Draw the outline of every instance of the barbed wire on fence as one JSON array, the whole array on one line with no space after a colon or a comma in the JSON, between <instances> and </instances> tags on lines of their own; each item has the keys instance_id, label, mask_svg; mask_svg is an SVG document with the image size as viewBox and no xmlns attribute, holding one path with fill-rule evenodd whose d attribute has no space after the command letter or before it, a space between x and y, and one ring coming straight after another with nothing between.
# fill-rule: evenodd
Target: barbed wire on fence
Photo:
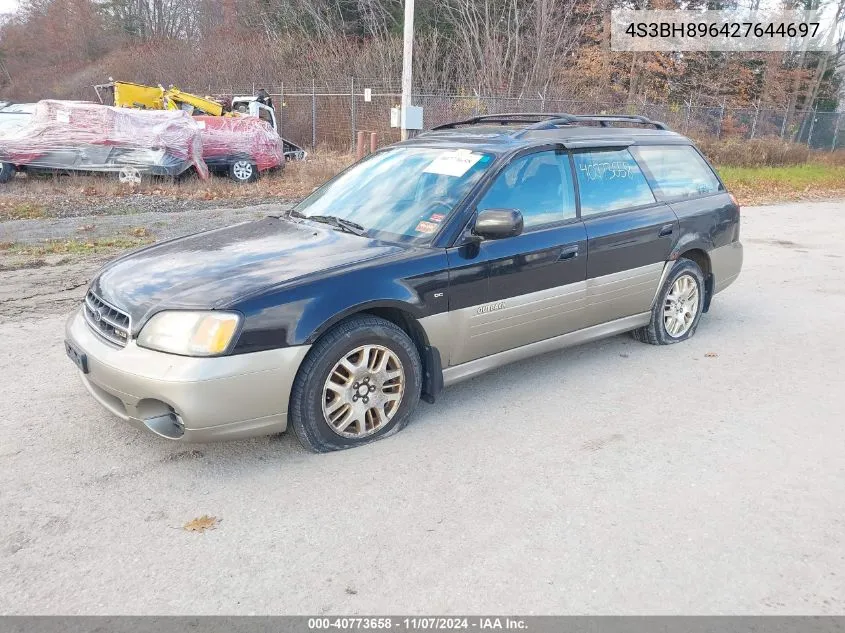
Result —
<instances>
[{"instance_id":1,"label":"barbed wire on fence","mask_svg":"<svg viewBox=\"0 0 845 633\"><path fill-rule=\"evenodd\" d=\"M664 104L641 101L613 103L596 100L575 100L550 92L528 96L497 96L480 94L476 89L464 91L420 91L414 94L411 102L423 108L425 126L429 128L440 124L481 115L520 111L583 114L633 114L664 122L672 129L696 138L734 138L749 139L773 137L804 144L812 149L833 151L845 147L845 112L765 107L734 108L723 105L700 105L689 102ZM376 132L382 144L400 140L400 130L390 127L390 108L399 105L401 94L398 81L351 78L344 82L314 80L308 83L273 86L258 84L231 87L207 86L207 94L254 94L259 87L267 90L275 104L282 135L300 145L313 148L319 146L337 149L353 148L357 131Z\"/></svg>"}]
</instances>

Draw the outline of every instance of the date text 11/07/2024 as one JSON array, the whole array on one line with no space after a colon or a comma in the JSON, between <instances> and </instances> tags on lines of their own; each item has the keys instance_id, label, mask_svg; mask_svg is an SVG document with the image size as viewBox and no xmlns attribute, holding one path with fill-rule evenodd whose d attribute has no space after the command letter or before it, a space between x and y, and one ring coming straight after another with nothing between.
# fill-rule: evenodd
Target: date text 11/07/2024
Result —
<instances>
[{"instance_id":1,"label":"date text 11/07/2024","mask_svg":"<svg viewBox=\"0 0 845 633\"><path fill-rule=\"evenodd\" d=\"M320 617L308 619L308 629L316 631L325 630L478 630L527 630L527 624L525 620L520 618L496 616L464 617Z\"/></svg>"}]
</instances>

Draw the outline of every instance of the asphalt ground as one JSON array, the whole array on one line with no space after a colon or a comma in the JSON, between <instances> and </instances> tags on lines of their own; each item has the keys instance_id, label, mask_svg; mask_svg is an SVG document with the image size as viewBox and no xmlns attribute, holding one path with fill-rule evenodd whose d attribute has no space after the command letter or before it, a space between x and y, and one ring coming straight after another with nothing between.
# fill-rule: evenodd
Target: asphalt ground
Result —
<instances>
[{"instance_id":1,"label":"asphalt ground","mask_svg":"<svg viewBox=\"0 0 845 633\"><path fill-rule=\"evenodd\" d=\"M291 434L216 445L183 445L140 432L101 410L84 389L62 347L66 300L7 314L0 329L0 614L172 614L719 613L845 614L845 246L845 203L829 201L743 209L742 237L746 258L740 280L716 298L693 340L670 347L652 347L621 336L514 364L448 389L435 405L421 404L408 429L383 441L342 453L316 455L302 451ZM189 533L182 526L203 514L217 518L215 529ZM34 289L50 266L28 271ZM84 293L84 277L71 293Z\"/></svg>"}]
</instances>

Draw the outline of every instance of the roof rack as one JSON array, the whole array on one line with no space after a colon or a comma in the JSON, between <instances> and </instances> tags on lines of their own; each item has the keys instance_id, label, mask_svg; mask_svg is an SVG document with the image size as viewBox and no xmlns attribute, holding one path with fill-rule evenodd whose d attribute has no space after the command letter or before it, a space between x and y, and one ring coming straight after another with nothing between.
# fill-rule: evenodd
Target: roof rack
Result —
<instances>
[{"instance_id":1,"label":"roof rack","mask_svg":"<svg viewBox=\"0 0 845 633\"><path fill-rule=\"evenodd\" d=\"M659 130L668 130L667 125L640 115L577 115L565 113L506 113L475 116L469 119L452 122L433 127L431 131L453 129L459 126L465 126L485 124L493 124L508 125L516 123L529 124L525 127L512 133L514 137L519 137L529 132L534 131L555 129L560 126L576 126L580 124L597 123L602 127L608 127L612 123L630 123L653 126Z\"/></svg>"},{"instance_id":2,"label":"roof rack","mask_svg":"<svg viewBox=\"0 0 845 633\"><path fill-rule=\"evenodd\" d=\"M483 115L479 115L468 119L451 122L439 125L432 128L432 130L454 129L459 126L497 123L501 125L507 125L515 123L525 123L534 124L546 121L552 119L574 119L573 115L562 113L544 113L518 112L516 113L507 113Z\"/></svg>"}]
</instances>

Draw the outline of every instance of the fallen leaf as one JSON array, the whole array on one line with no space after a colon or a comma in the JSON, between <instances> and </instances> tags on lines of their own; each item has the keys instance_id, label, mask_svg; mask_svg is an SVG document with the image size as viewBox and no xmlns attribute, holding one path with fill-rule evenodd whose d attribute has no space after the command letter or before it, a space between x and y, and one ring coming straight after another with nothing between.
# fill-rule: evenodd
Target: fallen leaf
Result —
<instances>
[{"instance_id":1,"label":"fallen leaf","mask_svg":"<svg viewBox=\"0 0 845 633\"><path fill-rule=\"evenodd\" d=\"M203 532L209 529L215 529L220 520L215 517L210 517L207 515L203 515L183 525L183 529L187 531Z\"/></svg>"},{"instance_id":2,"label":"fallen leaf","mask_svg":"<svg viewBox=\"0 0 845 633\"><path fill-rule=\"evenodd\" d=\"M145 237L149 236L149 231L144 227L136 227L131 230L131 234L135 237Z\"/></svg>"},{"instance_id":3,"label":"fallen leaf","mask_svg":"<svg viewBox=\"0 0 845 633\"><path fill-rule=\"evenodd\" d=\"M713 358L718 357L718 354L714 352L706 352L704 356L708 358Z\"/></svg>"}]
</instances>

